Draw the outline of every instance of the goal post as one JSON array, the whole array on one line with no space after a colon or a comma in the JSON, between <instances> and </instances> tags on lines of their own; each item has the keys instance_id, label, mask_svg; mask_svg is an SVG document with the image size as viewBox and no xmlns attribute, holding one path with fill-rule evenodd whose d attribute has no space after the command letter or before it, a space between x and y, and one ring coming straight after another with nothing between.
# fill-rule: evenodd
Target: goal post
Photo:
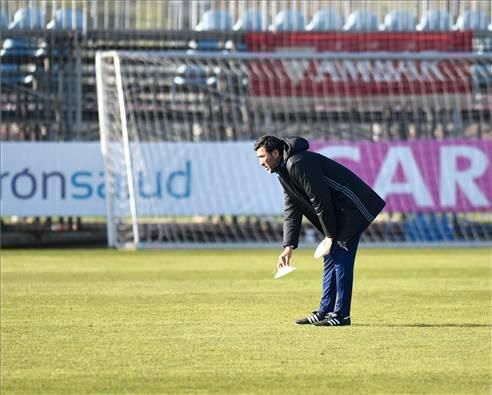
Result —
<instances>
[{"instance_id":1,"label":"goal post","mask_svg":"<svg viewBox=\"0 0 492 395\"><path fill-rule=\"evenodd\" d=\"M368 245L479 245L489 243L492 237L492 187L489 179L492 151L492 54L452 53L401 53L231 52L227 53L112 51L97 53L96 68L101 144L104 161L108 232L108 245L120 248L212 247L279 246L282 241L283 194L277 180L260 168L253 150L253 141L261 135L302 136L310 141L310 149L334 158L351 168L380 193L388 203L385 210L364 234L363 242ZM321 237L307 222L301 233L300 245L315 245Z\"/></svg>"}]
</instances>

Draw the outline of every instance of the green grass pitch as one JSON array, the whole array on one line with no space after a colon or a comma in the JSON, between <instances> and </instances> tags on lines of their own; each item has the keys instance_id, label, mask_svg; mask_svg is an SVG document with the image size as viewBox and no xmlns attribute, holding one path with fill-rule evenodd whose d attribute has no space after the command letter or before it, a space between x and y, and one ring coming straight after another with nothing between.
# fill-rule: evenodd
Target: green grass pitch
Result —
<instances>
[{"instance_id":1,"label":"green grass pitch","mask_svg":"<svg viewBox=\"0 0 492 395\"><path fill-rule=\"evenodd\" d=\"M361 249L357 258L352 313L352 326L333 328L297 326L292 322L318 306L321 283L321 262L313 259L311 250L296 251L292 262L299 270L279 280L272 279L279 250L175 251L121 252L107 250L6 250L1 252L1 394L361 394L490 394L492 370L491 249L385 250Z\"/></svg>"}]
</instances>

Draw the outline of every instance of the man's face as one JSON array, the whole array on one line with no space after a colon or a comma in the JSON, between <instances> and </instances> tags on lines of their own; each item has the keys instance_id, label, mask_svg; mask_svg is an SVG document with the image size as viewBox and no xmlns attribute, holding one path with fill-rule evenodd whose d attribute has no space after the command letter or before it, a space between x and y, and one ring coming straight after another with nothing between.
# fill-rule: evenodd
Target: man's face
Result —
<instances>
[{"instance_id":1,"label":"man's face","mask_svg":"<svg viewBox=\"0 0 492 395\"><path fill-rule=\"evenodd\" d=\"M264 167L269 173L272 173L272 170L276 168L280 161L280 155L278 150L273 150L271 153L266 151L265 147L261 147L256 151L259 161L260 165Z\"/></svg>"}]
</instances>

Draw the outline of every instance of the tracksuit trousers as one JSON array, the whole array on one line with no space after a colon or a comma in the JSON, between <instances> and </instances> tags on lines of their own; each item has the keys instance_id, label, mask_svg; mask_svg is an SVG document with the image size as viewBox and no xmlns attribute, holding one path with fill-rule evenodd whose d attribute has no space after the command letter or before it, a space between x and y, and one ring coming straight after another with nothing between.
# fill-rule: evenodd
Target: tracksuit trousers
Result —
<instances>
[{"instance_id":1,"label":"tracksuit trousers","mask_svg":"<svg viewBox=\"0 0 492 395\"><path fill-rule=\"evenodd\" d=\"M318 312L323 315L330 312L336 312L344 318L350 316L355 258L360 238L360 235L347 245L347 250L334 241L329 254L324 257L324 265L321 302Z\"/></svg>"}]
</instances>

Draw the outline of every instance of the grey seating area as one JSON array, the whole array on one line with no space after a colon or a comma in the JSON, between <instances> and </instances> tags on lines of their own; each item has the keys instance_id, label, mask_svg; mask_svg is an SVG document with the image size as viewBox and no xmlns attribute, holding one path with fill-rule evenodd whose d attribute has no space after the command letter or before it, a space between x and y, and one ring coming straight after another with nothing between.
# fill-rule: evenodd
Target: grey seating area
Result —
<instances>
[{"instance_id":1,"label":"grey seating area","mask_svg":"<svg viewBox=\"0 0 492 395\"><path fill-rule=\"evenodd\" d=\"M474 43L475 51L490 51L492 47L490 15L484 9L465 10L453 18L447 10L433 9L423 12L420 18L411 10L395 9L381 15L370 9L354 9L347 13L336 7L323 7L316 9L279 8L275 13L263 9L244 7L233 14L228 8L205 8L191 29L171 29L119 28L121 19L111 16L115 26L111 29L100 28L107 23L106 16L102 23L99 14L82 9L61 8L46 10L34 7L22 7L6 15L3 8L0 17L1 38L0 67L1 94L0 121L0 138L6 140L94 140L98 138L98 125L94 67L95 52L100 49L128 49L132 50L161 49L175 49L195 51L247 51L246 34L254 31L278 33L295 32L337 32L350 34L356 32L453 31L472 30L476 36ZM474 70L477 81L489 81L490 69L478 67ZM186 83L190 73L189 69L181 67L176 72L176 82ZM207 76L203 69L199 73Z\"/></svg>"}]
</instances>

